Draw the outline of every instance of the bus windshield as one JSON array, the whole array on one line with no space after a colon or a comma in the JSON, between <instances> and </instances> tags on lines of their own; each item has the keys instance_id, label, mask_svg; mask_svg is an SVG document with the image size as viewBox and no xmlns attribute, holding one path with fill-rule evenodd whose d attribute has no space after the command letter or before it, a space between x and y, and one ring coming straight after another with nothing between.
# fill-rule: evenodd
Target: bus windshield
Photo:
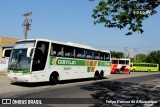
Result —
<instances>
[{"instance_id":1,"label":"bus windshield","mask_svg":"<svg viewBox=\"0 0 160 107\"><path fill-rule=\"evenodd\" d=\"M18 49L25 48L34 47L35 43L35 41L19 41L21 42L17 42L14 47L14 49Z\"/></svg>"},{"instance_id":2,"label":"bus windshield","mask_svg":"<svg viewBox=\"0 0 160 107\"><path fill-rule=\"evenodd\" d=\"M30 68L31 58L27 57L27 49L13 49L11 55L9 62L8 68L11 70L12 69L20 70L29 69Z\"/></svg>"}]
</instances>

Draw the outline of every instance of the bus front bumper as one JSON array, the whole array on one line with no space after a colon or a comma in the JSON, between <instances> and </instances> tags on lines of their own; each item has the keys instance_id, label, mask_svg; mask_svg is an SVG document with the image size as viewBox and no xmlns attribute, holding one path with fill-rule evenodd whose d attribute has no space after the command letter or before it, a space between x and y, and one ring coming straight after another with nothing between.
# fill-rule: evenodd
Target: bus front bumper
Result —
<instances>
[{"instance_id":1,"label":"bus front bumper","mask_svg":"<svg viewBox=\"0 0 160 107\"><path fill-rule=\"evenodd\" d=\"M30 75L19 75L7 74L8 79L12 82L31 82L31 80Z\"/></svg>"}]
</instances>

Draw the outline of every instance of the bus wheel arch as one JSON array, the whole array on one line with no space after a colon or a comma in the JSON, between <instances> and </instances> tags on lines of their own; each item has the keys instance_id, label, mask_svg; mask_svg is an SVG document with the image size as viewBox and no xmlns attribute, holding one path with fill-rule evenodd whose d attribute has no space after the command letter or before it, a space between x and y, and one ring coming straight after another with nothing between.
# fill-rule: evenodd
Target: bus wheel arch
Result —
<instances>
[{"instance_id":1,"label":"bus wheel arch","mask_svg":"<svg viewBox=\"0 0 160 107\"><path fill-rule=\"evenodd\" d=\"M50 76L49 81L50 84L52 85L56 85L58 83L59 79L59 75L57 71L53 71Z\"/></svg>"},{"instance_id":2,"label":"bus wheel arch","mask_svg":"<svg viewBox=\"0 0 160 107\"><path fill-rule=\"evenodd\" d=\"M115 69L114 73L117 74L119 73L119 70L117 69Z\"/></svg>"},{"instance_id":3,"label":"bus wheel arch","mask_svg":"<svg viewBox=\"0 0 160 107\"><path fill-rule=\"evenodd\" d=\"M133 72L136 72L135 68L134 70L133 68Z\"/></svg>"},{"instance_id":4,"label":"bus wheel arch","mask_svg":"<svg viewBox=\"0 0 160 107\"><path fill-rule=\"evenodd\" d=\"M148 68L148 72L151 72L150 68L149 70Z\"/></svg>"}]
</instances>

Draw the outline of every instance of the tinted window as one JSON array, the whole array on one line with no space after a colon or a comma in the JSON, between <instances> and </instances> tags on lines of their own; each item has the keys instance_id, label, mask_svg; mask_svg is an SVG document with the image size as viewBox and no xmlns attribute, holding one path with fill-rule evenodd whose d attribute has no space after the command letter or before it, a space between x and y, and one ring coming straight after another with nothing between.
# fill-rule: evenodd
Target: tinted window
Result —
<instances>
[{"instance_id":1,"label":"tinted window","mask_svg":"<svg viewBox=\"0 0 160 107\"><path fill-rule=\"evenodd\" d=\"M88 59L93 59L93 51L91 50L85 50L87 60Z\"/></svg>"},{"instance_id":2,"label":"tinted window","mask_svg":"<svg viewBox=\"0 0 160 107\"><path fill-rule=\"evenodd\" d=\"M4 58L5 57L10 57L11 51L13 50L5 50Z\"/></svg>"},{"instance_id":3,"label":"tinted window","mask_svg":"<svg viewBox=\"0 0 160 107\"><path fill-rule=\"evenodd\" d=\"M75 51L74 47L68 46L64 46L64 56L67 57L75 57Z\"/></svg>"},{"instance_id":4,"label":"tinted window","mask_svg":"<svg viewBox=\"0 0 160 107\"><path fill-rule=\"evenodd\" d=\"M60 44L58 44L52 43L51 50L51 56L57 56L61 57L64 56L64 46Z\"/></svg>"},{"instance_id":5,"label":"tinted window","mask_svg":"<svg viewBox=\"0 0 160 107\"><path fill-rule=\"evenodd\" d=\"M38 40L37 45L35 51L34 57L33 60L33 65L32 70L35 71L44 70L45 67L48 54L49 42L39 41Z\"/></svg>"},{"instance_id":6,"label":"tinted window","mask_svg":"<svg viewBox=\"0 0 160 107\"><path fill-rule=\"evenodd\" d=\"M84 50L81 48L76 48L76 57L79 58L84 58Z\"/></svg>"},{"instance_id":7,"label":"tinted window","mask_svg":"<svg viewBox=\"0 0 160 107\"><path fill-rule=\"evenodd\" d=\"M126 60L126 64L129 64L129 60Z\"/></svg>"},{"instance_id":8,"label":"tinted window","mask_svg":"<svg viewBox=\"0 0 160 107\"><path fill-rule=\"evenodd\" d=\"M119 64L125 64L125 60L119 60Z\"/></svg>"},{"instance_id":9,"label":"tinted window","mask_svg":"<svg viewBox=\"0 0 160 107\"><path fill-rule=\"evenodd\" d=\"M112 64L118 64L118 60L112 60Z\"/></svg>"},{"instance_id":10,"label":"tinted window","mask_svg":"<svg viewBox=\"0 0 160 107\"><path fill-rule=\"evenodd\" d=\"M100 59L100 55L99 52L94 52L94 59L99 60Z\"/></svg>"},{"instance_id":11,"label":"tinted window","mask_svg":"<svg viewBox=\"0 0 160 107\"><path fill-rule=\"evenodd\" d=\"M105 53L105 59L106 61L110 61L110 54L109 53Z\"/></svg>"},{"instance_id":12,"label":"tinted window","mask_svg":"<svg viewBox=\"0 0 160 107\"><path fill-rule=\"evenodd\" d=\"M100 53L100 60L105 60L105 54L104 53Z\"/></svg>"}]
</instances>

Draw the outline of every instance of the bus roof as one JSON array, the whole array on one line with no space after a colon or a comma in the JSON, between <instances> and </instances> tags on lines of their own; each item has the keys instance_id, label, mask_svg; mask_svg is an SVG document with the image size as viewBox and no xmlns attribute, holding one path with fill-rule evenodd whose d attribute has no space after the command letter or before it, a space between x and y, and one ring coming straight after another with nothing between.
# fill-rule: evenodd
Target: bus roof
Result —
<instances>
[{"instance_id":1,"label":"bus roof","mask_svg":"<svg viewBox=\"0 0 160 107\"><path fill-rule=\"evenodd\" d=\"M29 41L35 41L33 40L37 41L37 40L50 42L53 43L61 44L75 47L83 48L97 51L110 53L110 51L106 50L104 50L96 49L90 46L80 44L69 42L61 42L52 40L44 39L23 39L25 40L20 40L16 42Z\"/></svg>"},{"instance_id":2,"label":"bus roof","mask_svg":"<svg viewBox=\"0 0 160 107\"><path fill-rule=\"evenodd\" d=\"M133 62L130 64L158 64L156 63L144 63L146 62L139 63Z\"/></svg>"}]
</instances>

